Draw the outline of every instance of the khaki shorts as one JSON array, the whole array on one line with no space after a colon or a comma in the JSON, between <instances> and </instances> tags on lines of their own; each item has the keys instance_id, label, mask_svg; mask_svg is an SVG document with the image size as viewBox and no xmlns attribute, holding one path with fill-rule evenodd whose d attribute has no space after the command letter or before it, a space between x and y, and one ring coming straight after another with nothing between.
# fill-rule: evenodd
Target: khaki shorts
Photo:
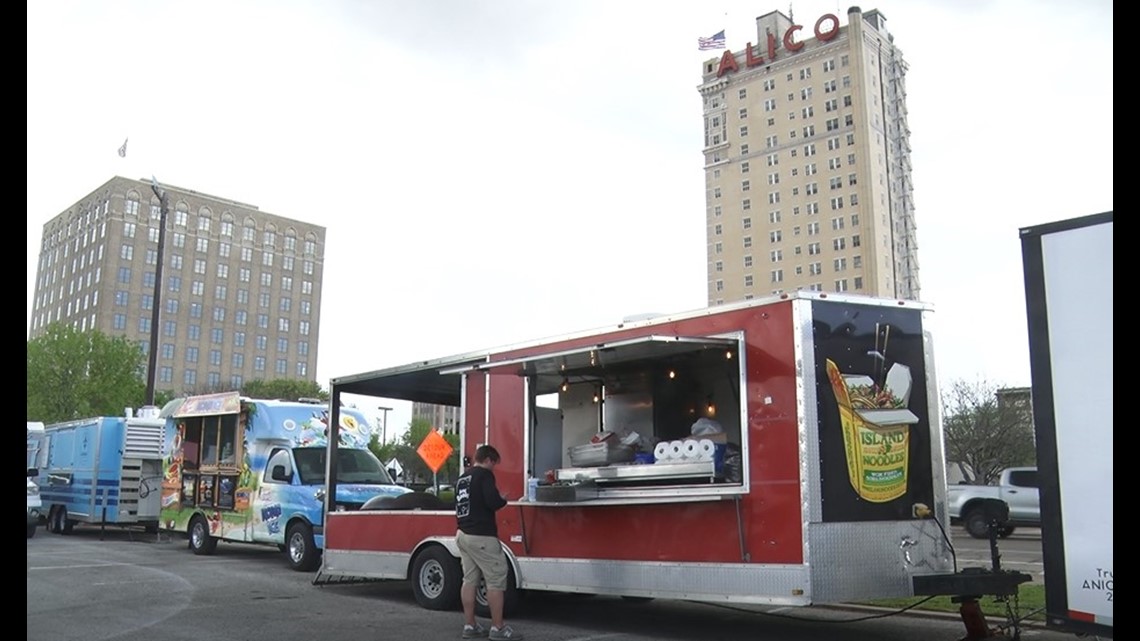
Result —
<instances>
[{"instance_id":1,"label":"khaki shorts","mask_svg":"<svg viewBox=\"0 0 1140 641\"><path fill-rule=\"evenodd\" d=\"M478 584L479 578L485 579L487 589L505 591L507 586L507 562L498 537L469 535L457 530L456 540L460 555L463 573L463 584Z\"/></svg>"}]
</instances>

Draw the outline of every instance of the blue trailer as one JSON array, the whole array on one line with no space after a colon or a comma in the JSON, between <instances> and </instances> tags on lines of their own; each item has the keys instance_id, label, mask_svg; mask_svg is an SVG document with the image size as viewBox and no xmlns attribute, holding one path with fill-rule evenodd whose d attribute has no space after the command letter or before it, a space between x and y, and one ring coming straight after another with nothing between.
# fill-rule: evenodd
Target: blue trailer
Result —
<instances>
[{"instance_id":1,"label":"blue trailer","mask_svg":"<svg viewBox=\"0 0 1140 641\"><path fill-rule=\"evenodd\" d=\"M143 416L95 417L46 426L35 448L29 439L29 467L38 469L37 480L48 532L67 535L78 524L141 526L149 532L157 532L160 512L163 421L157 418L157 410L142 412Z\"/></svg>"}]
</instances>

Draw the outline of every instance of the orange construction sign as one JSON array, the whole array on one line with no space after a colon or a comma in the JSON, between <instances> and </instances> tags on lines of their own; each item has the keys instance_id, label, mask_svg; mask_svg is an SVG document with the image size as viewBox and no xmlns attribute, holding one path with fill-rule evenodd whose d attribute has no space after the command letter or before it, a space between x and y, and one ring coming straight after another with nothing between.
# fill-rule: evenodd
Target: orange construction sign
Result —
<instances>
[{"instance_id":1,"label":"orange construction sign","mask_svg":"<svg viewBox=\"0 0 1140 641\"><path fill-rule=\"evenodd\" d=\"M433 472L437 473L452 453L454 449L439 432L436 428L432 428L417 449L417 453Z\"/></svg>"}]
</instances>

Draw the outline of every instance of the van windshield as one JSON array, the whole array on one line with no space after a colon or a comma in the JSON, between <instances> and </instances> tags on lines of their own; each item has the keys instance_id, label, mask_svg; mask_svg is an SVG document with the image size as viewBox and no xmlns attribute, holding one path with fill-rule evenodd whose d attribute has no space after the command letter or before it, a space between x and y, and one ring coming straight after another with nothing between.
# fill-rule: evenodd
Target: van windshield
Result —
<instances>
[{"instance_id":1,"label":"van windshield","mask_svg":"<svg viewBox=\"0 0 1140 641\"><path fill-rule=\"evenodd\" d=\"M337 451L338 483L381 484L395 484L376 457L369 450L341 448ZM321 447L304 447L293 449L301 484L306 485L319 485L325 483L327 449Z\"/></svg>"}]
</instances>

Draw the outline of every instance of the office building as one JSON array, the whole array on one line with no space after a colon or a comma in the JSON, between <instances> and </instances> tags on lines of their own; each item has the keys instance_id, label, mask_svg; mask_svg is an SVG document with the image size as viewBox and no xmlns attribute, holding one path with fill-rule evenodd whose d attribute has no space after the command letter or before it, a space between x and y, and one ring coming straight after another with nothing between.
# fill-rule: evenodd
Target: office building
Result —
<instances>
[{"instance_id":1,"label":"office building","mask_svg":"<svg viewBox=\"0 0 1140 641\"><path fill-rule=\"evenodd\" d=\"M263 212L255 206L163 184L168 201L161 291L155 389L186 394L241 388L246 381L281 379L315 380L325 242L324 227ZM114 177L47 222L43 228L29 338L38 337L50 323L64 322L81 331L95 329L112 336L124 336L138 343L145 355L149 349L159 247L160 202L149 181Z\"/></svg>"},{"instance_id":2,"label":"office building","mask_svg":"<svg viewBox=\"0 0 1140 641\"><path fill-rule=\"evenodd\" d=\"M855 293L915 300L920 294L905 83L906 63L885 26L884 14L852 7L843 25L837 15L813 16L801 26L777 10L757 18L757 37L743 47L703 63L700 93L703 100L707 235L708 304L712 305L797 290Z\"/></svg>"},{"instance_id":3,"label":"office building","mask_svg":"<svg viewBox=\"0 0 1140 641\"><path fill-rule=\"evenodd\" d=\"M432 404L428 403L414 402L412 406L412 420L421 419L427 421L429 425L444 433L458 433L459 427L460 408L455 406Z\"/></svg>"}]
</instances>

